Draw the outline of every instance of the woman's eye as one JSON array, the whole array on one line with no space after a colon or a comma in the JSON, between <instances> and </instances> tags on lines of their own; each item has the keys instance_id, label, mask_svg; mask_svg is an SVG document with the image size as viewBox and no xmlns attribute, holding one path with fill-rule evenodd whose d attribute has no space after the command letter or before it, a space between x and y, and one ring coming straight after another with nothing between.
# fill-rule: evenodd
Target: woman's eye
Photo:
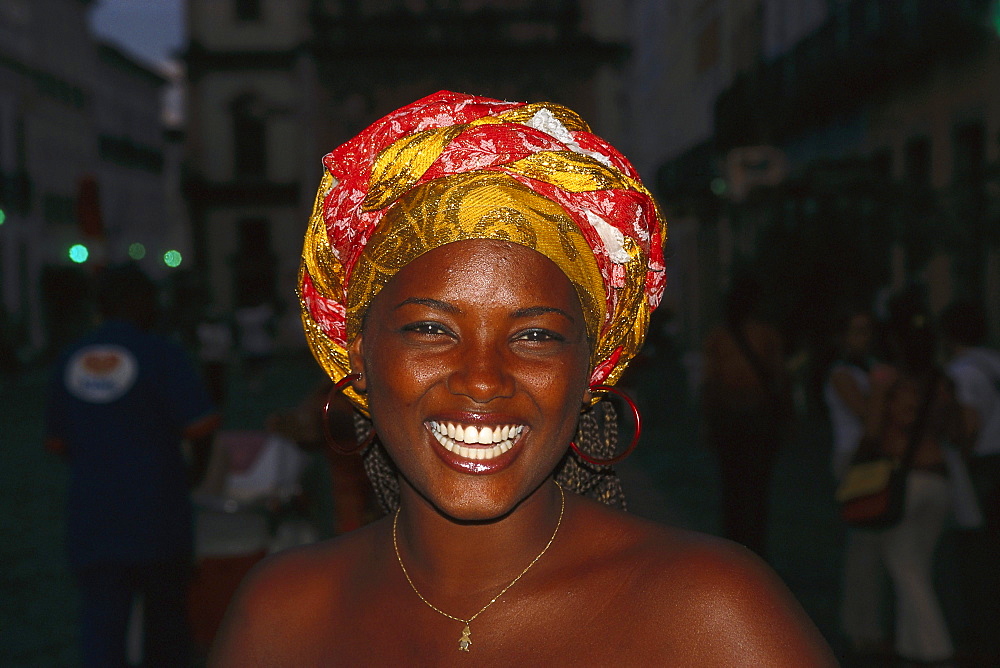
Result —
<instances>
[{"instance_id":1,"label":"woman's eye","mask_svg":"<svg viewBox=\"0 0 1000 668\"><path fill-rule=\"evenodd\" d=\"M555 332L549 330L539 329L532 329L520 333L514 339L518 341L537 342L557 341L560 342L565 341L565 337Z\"/></svg>"},{"instance_id":2,"label":"woman's eye","mask_svg":"<svg viewBox=\"0 0 1000 668\"><path fill-rule=\"evenodd\" d=\"M433 322L418 322L409 324L403 327L403 331L429 336L440 335L449 335L450 331L441 324Z\"/></svg>"}]
</instances>

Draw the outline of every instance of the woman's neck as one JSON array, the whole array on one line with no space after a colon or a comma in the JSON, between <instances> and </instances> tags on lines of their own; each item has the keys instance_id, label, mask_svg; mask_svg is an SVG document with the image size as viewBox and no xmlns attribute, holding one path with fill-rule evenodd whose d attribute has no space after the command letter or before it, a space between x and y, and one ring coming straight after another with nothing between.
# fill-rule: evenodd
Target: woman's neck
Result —
<instances>
[{"instance_id":1,"label":"woman's neck","mask_svg":"<svg viewBox=\"0 0 1000 668\"><path fill-rule=\"evenodd\" d=\"M401 480L401 503L396 528L396 539L399 555L415 585L423 596L443 607L448 601L477 600L485 594L493 595L508 584L534 560L553 537L561 514L560 490L552 480L547 479L544 483L507 514L496 520L481 522L461 522L443 514L405 482ZM472 614L473 610L448 611L455 615Z\"/></svg>"}]
</instances>

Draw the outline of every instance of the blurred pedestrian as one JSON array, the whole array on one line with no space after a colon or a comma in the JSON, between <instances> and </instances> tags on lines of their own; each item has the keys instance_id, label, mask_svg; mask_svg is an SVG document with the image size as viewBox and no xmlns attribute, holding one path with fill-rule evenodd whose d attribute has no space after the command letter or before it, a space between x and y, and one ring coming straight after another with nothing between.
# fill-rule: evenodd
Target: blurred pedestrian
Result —
<instances>
[{"instance_id":1,"label":"blurred pedestrian","mask_svg":"<svg viewBox=\"0 0 1000 668\"><path fill-rule=\"evenodd\" d=\"M688 417L691 401L688 393L689 383L688 373L683 362L681 348L678 343L679 327L674 311L670 306L662 304L651 316L647 339L640 354L649 358L649 370L644 375L642 386L657 388L654 392L638 395L637 403L642 411L643 425L653 430L663 426L675 426Z\"/></svg>"},{"instance_id":2,"label":"blurred pedestrian","mask_svg":"<svg viewBox=\"0 0 1000 668\"><path fill-rule=\"evenodd\" d=\"M848 310L845 316L841 318L837 331L837 341L838 355L830 367L824 387L824 397L831 423L832 437L831 469L834 478L838 480L843 476L856 451L862 435L867 414L871 386L869 376L876 362L872 355L874 332L874 318L866 308L859 307Z\"/></svg>"},{"instance_id":3,"label":"blurred pedestrian","mask_svg":"<svg viewBox=\"0 0 1000 668\"><path fill-rule=\"evenodd\" d=\"M321 453L328 467L332 489L333 519L333 534L338 535L358 528L376 518L375 499L360 458L339 453L332 448L329 439L344 452L356 446L355 430L351 406L341 393L330 391L334 383L324 380L312 390L296 408L274 412L268 417L267 429L295 441L304 451Z\"/></svg>"},{"instance_id":4,"label":"blurred pedestrian","mask_svg":"<svg viewBox=\"0 0 1000 668\"><path fill-rule=\"evenodd\" d=\"M97 299L103 321L98 328L68 346L56 363L50 384L46 418L46 447L65 458L69 468L67 535L68 558L81 593L80 623L83 666L126 666L126 637L129 617L136 599L142 600L144 628L144 666L185 666L190 662L190 640L187 619L187 587L192 573L193 534L188 471L181 440L199 440L218 426L219 417L190 358L179 345L150 331L157 319L158 293L155 284L133 264L105 268L98 278Z\"/></svg>"},{"instance_id":5,"label":"blurred pedestrian","mask_svg":"<svg viewBox=\"0 0 1000 668\"><path fill-rule=\"evenodd\" d=\"M871 375L871 399L865 423L865 435L858 454L884 454L900 459L911 444L916 444L907 475L903 516L895 526L870 531L870 539L876 542L890 579L895 598L893 643L896 656L907 665L948 665L955 655L950 633L934 586L933 571L935 552L952 509L951 493L943 449L944 444L956 436L957 410L952 385L936 362L937 343L929 314L918 295L908 292L893 299L889 306L889 319L886 327L890 367L883 367ZM872 639L886 636L874 615L864 615L849 622L856 637Z\"/></svg>"},{"instance_id":6,"label":"blurred pedestrian","mask_svg":"<svg viewBox=\"0 0 1000 668\"><path fill-rule=\"evenodd\" d=\"M959 564L964 620L956 627L961 630L962 654L978 665L1000 665L1000 570L996 567L1000 554L1000 353L985 346L988 335L985 315L981 306L973 302L957 301L945 309L941 316L941 327L948 359L946 372L954 383L962 417L961 438L981 520L978 524L966 522L957 535Z\"/></svg>"},{"instance_id":7,"label":"blurred pedestrian","mask_svg":"<svg viewBox=\"0 0 1000 668\"><path fill-rule=\"evenodd\" d=\"M854 307L847 310L839 322L836 335L838 355L830 367L824 387L824 399L828 411L832 433L831 468L833 477L837 482L842 478L856 453L862 438L871 398L871 374L885 373L872 356L874 333L874 318L866 308ZM840 613L841 625L853 653L858 660L872 660L876 666L890 652L881 625L885 609L885 573L877 532L848 528L845 546Z\"/></svg>"},{"instance_id":8,"label":"blurred pedestrian","mask_svg":"<svg viewBox=\"0 0 1000 668\"><path fill-rule=\"evenodd\" d=\"M785 363L783 338L775 327L762 320L759 311L762 297L761 286L750 277L735 283L725 300L725 322L711 331L704 344L703 359L702 407L708 443L717 455L721 480L723 532L725 536L750 548L762 556L766 554L767 520L773 466L793 414L790 379Z\"/></svg>"},{"instance_id":9,"label":"blurred pedestrian","mask_svg":"<svg viewBox=\"0 0 1000 668\"><path fill-rule=\"evenodd\" d=\"M229 372L233 354L233 333L231 324L217 306L211 304L206 310L205 314L196 327L196 334L198 349L198 357L210 397L215 405L221 408L225 405Z\"/></svg>"},{"instance_id":10,"label":"blurred pedestrian","mask_svg":"<svg viewBox=\"0 0 1000 668\"><path fill-rule=\"evenodd\" d=\"M274 353L274 343L275 311L269 303L263 301L259 304L237 308L235 312L239 349L247 386L252 392L258 392L263 389L264 377L268 363Z\"/></svg>"}]
</instances>

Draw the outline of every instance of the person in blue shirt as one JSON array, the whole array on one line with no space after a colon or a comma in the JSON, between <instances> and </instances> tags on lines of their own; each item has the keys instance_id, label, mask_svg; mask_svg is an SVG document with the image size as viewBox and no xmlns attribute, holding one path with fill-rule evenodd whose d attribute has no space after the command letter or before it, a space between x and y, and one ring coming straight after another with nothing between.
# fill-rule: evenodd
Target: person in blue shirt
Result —
<instances>
[{"instance_id":1,"label":"person in blue shirt","mask_svg":"<svg viewBox=\"0 0 1000 668\"><path fill-rule=\"evenodd\" d=\"M193 516L189 493L191 475L182 447L183 440L203 444L221 420L192 361L180 345L151 331L157 317L158 290L154 282L133 264L105 268L97 279L97 300L103 323L62 351L51 376L46 415L46 448L64 458L70 468L66 526L69 564L80 589L81 654L83 666L126 666L126 633L134 599L141 594L144 607L144 665L182 666L189 664L191 648L187 621L187 592L193 565ZM194 461L202 461L204 453L195 453Z\"/></svg>"}]
</instances>

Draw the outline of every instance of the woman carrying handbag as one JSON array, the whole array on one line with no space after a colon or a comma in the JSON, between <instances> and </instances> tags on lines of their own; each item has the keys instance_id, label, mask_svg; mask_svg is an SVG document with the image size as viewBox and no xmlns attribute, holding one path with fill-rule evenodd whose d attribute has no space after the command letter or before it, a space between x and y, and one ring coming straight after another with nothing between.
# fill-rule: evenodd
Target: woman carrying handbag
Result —
<instances>
[{"instance_id":1,"label":"woman carrying handbag","mask_svg":"<svg viewBox=\"0 0 1000 668\"><path fill-rule=\"evenodd\" d=\"M865 426L866 435L855 461L883 457L892 458L904 471L902 512L895 523L884 528L870 529L892 583L895 598L894 651L905 665L950 665L954 649L933 583L933 564L934 554L951 510L951 495L942 447L954 435L956 407L951 384L935 364L936 341L927 315L904 300L898 300L892 305L888 327L889 351L895 366L872 374L871 404ZM881 634L881 628L866 629L866 636L872 638Z\"/></svg>"}]
</instances>

